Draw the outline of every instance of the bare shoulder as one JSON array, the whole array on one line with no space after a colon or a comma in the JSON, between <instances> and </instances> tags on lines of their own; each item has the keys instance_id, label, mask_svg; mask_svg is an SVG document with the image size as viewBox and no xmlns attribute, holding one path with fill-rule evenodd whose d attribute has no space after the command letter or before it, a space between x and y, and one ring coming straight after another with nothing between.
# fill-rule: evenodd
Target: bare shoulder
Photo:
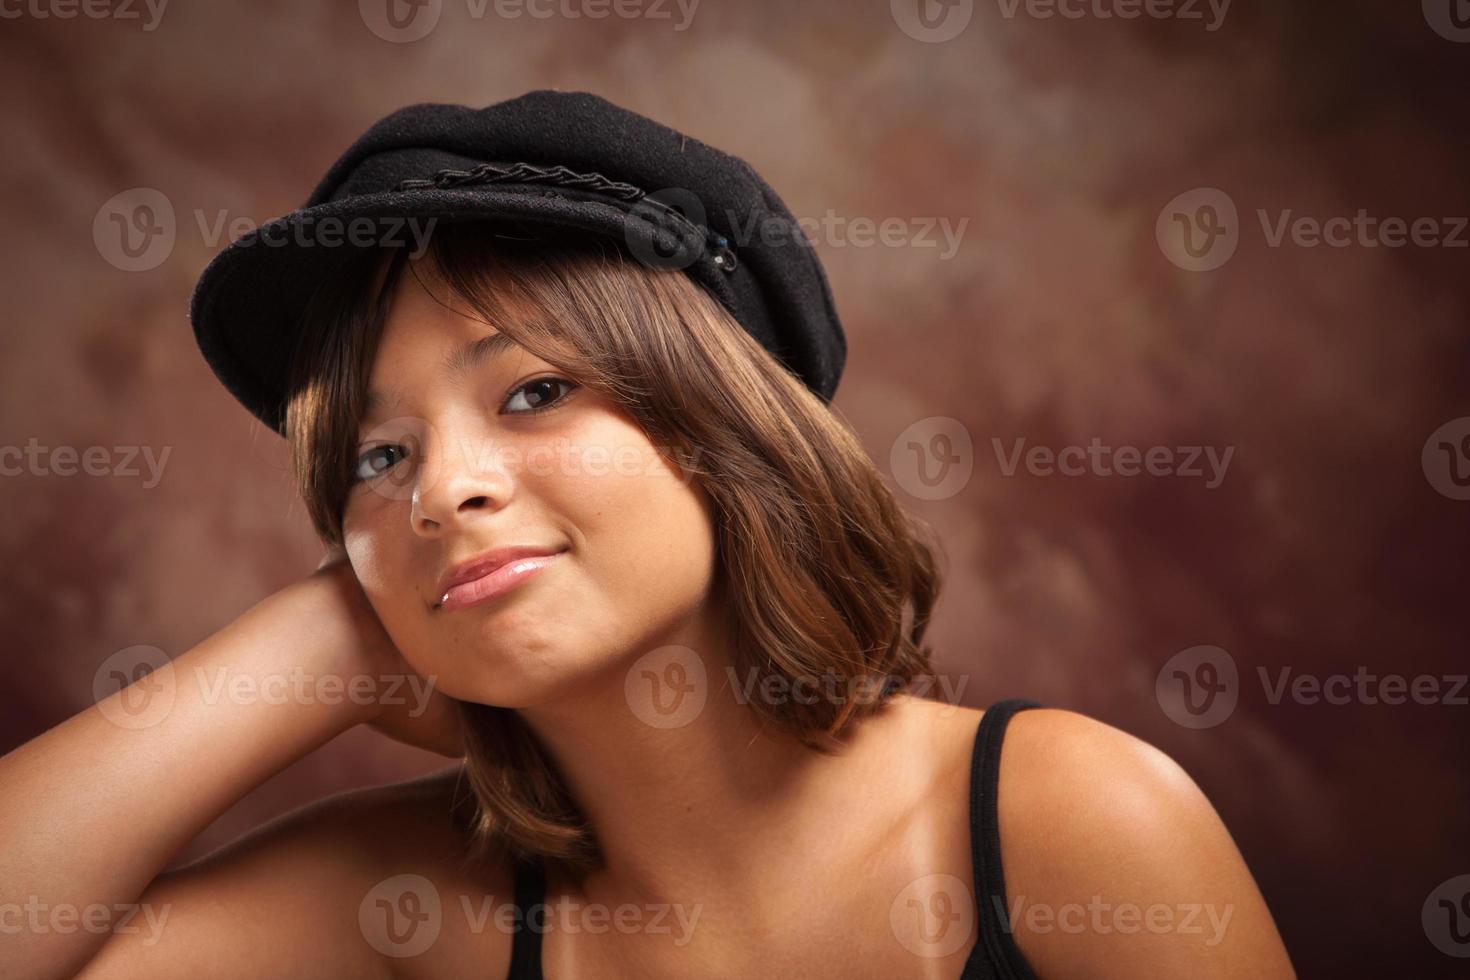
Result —
<instances>
[{"instance_id":1,"label":"bare shoulder","mask_svg":"<svg viewBox=\"0 0 1470 980\"><path fill-rule=\"evenodd\" d=\"M346 878L381 876L398 868L418 868L441 875L455 873L465 861L468 838L457 816L473 803L458 766L410 780L341 792L289 811L179 870L190 873L206 872L219 866L259 860L292 864L299 872ZM506 872L492 861L489 872Z\"/></svg>"},{"instance_id":2,"label":"bare shoulder","mask_svg":"<svg viewBox=\"0 0 1470 980\"><path fill-rule=\"evenodd\" d=\"M1144 975L1289 977L1294 975L1274 922L1236 845L1210 801L1184 769L1162 750L1113 726L1069 710L1032 707L1011 717L1001 752L998 811L1009 920L1019 946L1038 973L1048 976L1125 977Z\"/></svg>"},{"instance_id":3,"label":"bare shoulder","mask_svg":"<svg viewBox=\"0 0 1470 980\"><path fill-rule=\"evenodd\" d=\"M501 976L509 967L510 933L494 927L499 906L511 901L513 881L508 860L499 854L471 863L461 818L469 790L456 767L416 779L336 794L288 812L194 862L158 876L143 895L139 904L162 911L157 935L111 938L83 976L132 977L291 975L295 976L434 977L470 972Z\"/></svg>"},{"instance_id":4,"label":"bare shoulder","mask_svg":"<svg viewBox=\"0 0 1470 980\"><path fill-rule=\"evenodd\" d=\"M365 836L374 837L381 831L413 829L427 847L451 844L456 835L452 808L467 798L469 790L463 779L461 767L455 766L409 780L346 791L327 796L282 815L240 840L245 841L256 835L267 837L277 836L280 830L345 830L348 840ZM373 851L374 860L382 859L385 841L379 838Z\"/></svg>"}]
</instances>

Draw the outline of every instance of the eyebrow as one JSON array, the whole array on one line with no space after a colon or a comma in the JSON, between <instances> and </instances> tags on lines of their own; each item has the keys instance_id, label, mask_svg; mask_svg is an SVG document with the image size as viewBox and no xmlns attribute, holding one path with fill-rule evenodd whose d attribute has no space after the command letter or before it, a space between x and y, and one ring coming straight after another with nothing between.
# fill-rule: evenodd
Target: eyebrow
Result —
<instances>
[{"instance_id":1,"label":"eyebrow","mask_svg":"<svg viewBox=\"0 0 1470 980\"><path fill-rule=\"evenodd\" d=\"M479 338L449 352L444 361L444 367L452 377L460 377L486 361L495 359L508 350L519 349L519 345L508 335L497 332ZM366 395L363 420L364 426L386 407L398 403L402 396L402 389L393 385L388 391L370 390Z\"/></svg>"}]
</instances>

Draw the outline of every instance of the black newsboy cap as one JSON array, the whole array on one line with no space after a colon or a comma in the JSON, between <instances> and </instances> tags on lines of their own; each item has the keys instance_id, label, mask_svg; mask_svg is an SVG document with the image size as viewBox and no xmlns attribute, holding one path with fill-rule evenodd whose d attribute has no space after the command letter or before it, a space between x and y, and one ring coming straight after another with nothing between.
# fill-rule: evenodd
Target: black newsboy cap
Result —
<instances>
[{"instance_id":1,"label":"black newsboy cap","mask_svg":"<svg viewBox=\"0 0 1470 980\"><path fill-rule=\"evenodd\" d=\"M403 107L374 124L334 163L301 209L262 225L224 248L203 271L192 296L190 316L198 346L217 377L251 413L284 436L287 372L302 314L323 276L366 247L398 244L422 247L435 222L483 220L614 237L640 262L679 268L708 289L757 341L829 403L845 363L846 343L824 270L791 213L767 183L744 161L591 93L540 90L482 108L429 103Z\"/></svg>"}]
</instances>

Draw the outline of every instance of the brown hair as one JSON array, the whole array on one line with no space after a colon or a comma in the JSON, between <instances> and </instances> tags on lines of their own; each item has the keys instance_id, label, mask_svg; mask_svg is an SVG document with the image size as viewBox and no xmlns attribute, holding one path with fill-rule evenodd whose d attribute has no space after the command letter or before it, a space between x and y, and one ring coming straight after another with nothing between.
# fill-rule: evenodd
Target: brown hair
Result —
<instances>
[{"instance_id":1,"label":"brown hair","mask_svg":"<svg viewBox=\"0 0 1470 980\"><path fill-rule=\"evenodd\" d=\"M930 649L922 644L940 584L928 525L904 513L848 425L744 330L712 295L679 270L652 268L631 258L613 241L518 230L514 241L479 222L439 225L425 255L452 291L522 347L625 408L656 446L678 447L682 465L714 503L718 591L727 610L735 669L786 680L816 677L875 686L877 697L749 702L768 726L826 752L855 718L875 711L930 667ZM338 545L367 380L392 289L406 264L404 250L364 250L320 285L306 316L294 358L286 430L300 492L322 541ZM498 845L518 856L554 861L575 872L595 865L600 857L592 831L530 729L509 709L461 701L466 737L466 770L479 806L472 840L479 855Z\"/></svg>"}]
</instances>

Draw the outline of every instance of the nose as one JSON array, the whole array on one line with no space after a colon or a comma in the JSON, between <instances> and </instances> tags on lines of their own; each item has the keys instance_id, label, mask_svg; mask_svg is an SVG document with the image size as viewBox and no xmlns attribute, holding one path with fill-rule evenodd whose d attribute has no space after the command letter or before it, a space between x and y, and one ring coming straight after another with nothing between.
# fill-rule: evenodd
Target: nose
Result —
<instances>
[{"instance_id":1,"label":"nose","mask_svg":"<svg viewBox=\"0 0 1470 980\"><path fill-rule=\"evenodd\" d=\"M472 435L441 427L429 435L426 451L411 498L410 518L414 532L424 537L436 537L464 527L504 508L511 499L515 484L514 474L505 455L481 435Z\"/></svg>"}]
</instances>

